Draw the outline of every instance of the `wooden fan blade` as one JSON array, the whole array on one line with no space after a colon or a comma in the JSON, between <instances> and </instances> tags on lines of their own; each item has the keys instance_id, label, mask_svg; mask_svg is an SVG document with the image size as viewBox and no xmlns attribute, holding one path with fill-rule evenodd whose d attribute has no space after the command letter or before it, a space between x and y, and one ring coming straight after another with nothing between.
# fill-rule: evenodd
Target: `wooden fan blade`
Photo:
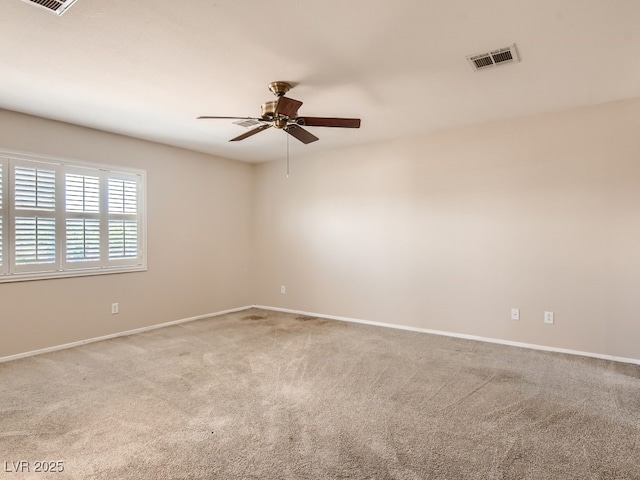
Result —
<instances>
[{"instance_id":1,"label":"wooden fan blade","mask_svg":"<svg viewBox=\"0 0 640 480\"><path fill-rule=\"evenodd\" d=\"M258 121L262 120L260 118L248 117L223 116L200 116L195 119L228 119L249 120L254 120Z\"/></svg>"},{"instance_id":2,"label":"wooden fan blade","mask_svg":"<svg viewBox=\"0 0 640 480\"><path fill-rule=\"evenodd\" d=\"M296 120L300 125L309 126L349 128L359 128L361 124L361 120L357 118L340 118L318 117L300 117Z\"/></svg>"},{"instance_id":3,"label":"wooden fan blade","mask_svg":"<svg viewBox=\"0 0 640 480\"><path fill-rule=\"evenodd\" d=\"M298 110L303 103L297 100L282 96L278 99L275 111L276 114L282 115L287 117L291 117L295 116Z\"/></svg>"},{"instance_id":4,"label":"wooden fan blade","mask_svg":"<svg viewBox=\"0 0 640 480\"><path fill-rule=\"evenodd\" d=\"M262 125L251 130L241 135L230 140L229 139L230 142L235 141L239 141L243 140L260 132L271 127L271 125L265 124Z\"/></svg>"},{"instance_id":5,"label":"wooden fan blade","mask_svg":"<svg viewBox=\"0 0 640 480\"><path fill-rule=\"evenodd\" d=\"M290 125L284 130L289 134L293 136L297 139L306 144L319 140L319 138L315 136L306 130L301 127L297 125Z\"/></svg>"}]
</instances>

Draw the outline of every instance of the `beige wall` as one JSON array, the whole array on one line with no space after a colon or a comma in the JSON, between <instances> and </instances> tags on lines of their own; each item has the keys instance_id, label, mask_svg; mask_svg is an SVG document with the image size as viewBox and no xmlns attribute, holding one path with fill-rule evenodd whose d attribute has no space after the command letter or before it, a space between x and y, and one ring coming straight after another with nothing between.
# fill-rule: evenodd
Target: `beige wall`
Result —
<instances>
[{"instance_id":1,"label":"beige wall","mask_svg":"<svg viewBox=\"0 0 640 480\"><path fill-rule=\"evenodd\" d=\"M252 166L183 150L11 112L0 110L0 148L144 169L147 173L148 225L148 272L0 284L0 357L243 306L250 305L250 250ZM119 302L120 314L110 315L111 302Z\"/></svg>"},{"instance_id":2,"label":"beige wall","mask_svg":"<svg viewBox=\"0 0 640 480\"><path fill-rule=\"evenodd\" d=\"M432 135L292 159L292 176L287 179L282 161L256 166L254 205L255 303L264 305L556 347L640 360L640 101L635 100L463 129ZM555 311L556 325L543 324L544 310ZM510 307L521 308L521 321L510 321ZM287 295L280 295L280 285L286 285Z\"/></svg>"},{"instance_id":3,"label":"beige wall","mask_svg":"<svg viewBox=\"0 0 640 480\"><path fill-rule=\"evenodd\" d=\"M253 166L111 134L0 110L0 148L4 148L145 169L148 176L148 272L0 284L0 357L251 304L258 304L630 358L640 359L640 159L640 100L636 100L476 127L292 159L291 176L287 180L283 161ZM545 309L555 311L556 324L550 327L542 322ZM510 321L510 307L521 308L521 321ZM121 314L110 315L110 303L119 302ZM287 287L287 295L280 295L280 284Z\"/></svg>"}]
</instances>

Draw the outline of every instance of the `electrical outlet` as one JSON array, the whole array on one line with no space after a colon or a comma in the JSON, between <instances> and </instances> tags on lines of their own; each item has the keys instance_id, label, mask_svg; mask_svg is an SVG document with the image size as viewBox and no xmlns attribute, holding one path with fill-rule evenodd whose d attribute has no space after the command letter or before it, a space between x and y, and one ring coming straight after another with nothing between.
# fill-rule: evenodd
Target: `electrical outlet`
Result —
<instances>
[{"instance_id":1,"label":"electrical outlet","mask_svg":"<svg viewBox=\"0 0 640 480\"><path fill-rule=\"evenodd\" d=\"M117 303L112 303L111 308L111 313L114 314L118 314L119 312L119 304Z\"/></svg>"},{"instance_id":2,"label":"electrical outlet","mask_svg":"<svg viewBox=\"0 0 640 480\"><path fill-rule=\"evenodd\" d=\"M280 293L282 294L286 294L286 286L282 285L281 285L280 289Z\"/></svg>"},{"instance_id":3,"label":"electrical outlet","mask_svg":"<svg viewBox=\"0 0 640 480\"><path fill-rule=\"evenodd\" d=\"M544 322L547 324L554 324L554 313L550 311L545 311L544 316Z\"/></svg>"},{"instance_id":4,"label":"electrical outlet","mask_svg":"<svg viewBox=\"0 0 640 480\"><path fill-rule=\"evenodd\" d=\"M511 319L514 320L520 320L520 313L519 308L512 308L511 311Z\"/></svg>"}]
</instances>

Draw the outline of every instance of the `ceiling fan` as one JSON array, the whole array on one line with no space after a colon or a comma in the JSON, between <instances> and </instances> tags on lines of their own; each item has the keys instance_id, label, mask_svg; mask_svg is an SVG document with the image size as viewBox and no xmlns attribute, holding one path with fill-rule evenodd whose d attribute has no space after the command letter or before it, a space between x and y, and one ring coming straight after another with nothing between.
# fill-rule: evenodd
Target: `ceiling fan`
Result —
<instances>
[{"instance_id":1,"label":"ceiling fan","mask_svg":"<svg viewBox=\"0 0 640 480\"><path fill-rule=\"evenodd\" d=\"M321 117L298 116L298 109L302 106L303 102L284 96L294 85L281 81L276 81L269 84L269 89L278 99L262 103L262 110L261 117L200 116L196 119L230 119L241 120L245 126L260 125L249 131L230 140L231 141L241 141L267 129L273 127L283 130L303 143L307 144L320 139L302 127L326 127L349 128L360 128L361 120L357 118L343 118Z\"/></svg>"}]
</instances>

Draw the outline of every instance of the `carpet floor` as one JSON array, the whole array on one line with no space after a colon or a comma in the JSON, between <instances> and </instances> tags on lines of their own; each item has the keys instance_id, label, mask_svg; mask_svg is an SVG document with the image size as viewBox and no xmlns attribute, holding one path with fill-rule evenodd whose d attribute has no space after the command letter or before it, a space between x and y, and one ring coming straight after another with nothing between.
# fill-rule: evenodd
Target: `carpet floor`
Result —
<instances>
[{"instance_id":1,"label":"carpet floor","mask_svg":"<svg viewBox=\"0 0 640 480\"><path fill-rule=\"evenodd\" d=\"M269 311L252 309L0 364L0 480L61 479L448 479L640 479L640 366Z\"/></svg>"}]
</instances>

